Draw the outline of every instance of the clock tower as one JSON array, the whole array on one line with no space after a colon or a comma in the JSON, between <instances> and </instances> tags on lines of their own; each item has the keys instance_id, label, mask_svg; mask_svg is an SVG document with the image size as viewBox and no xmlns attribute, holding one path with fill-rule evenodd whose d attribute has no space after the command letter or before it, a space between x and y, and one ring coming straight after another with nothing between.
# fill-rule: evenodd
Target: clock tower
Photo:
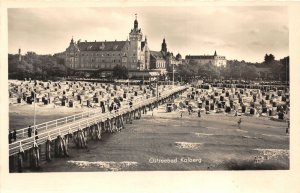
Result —
<instances>
[{"instance_id":1,"label":"clock tower","mask_svg":"<svg viewBox=\"0 0 300 193\"><path fill-rule=\"evenodd\" d=\"M138 28L138 25L137 14L135 14L134 27L130 32L129 35L130 44L129 61L130 64L129 69L132 70L138 70L140 69L141 57L141 48L143 35L140 28Z\"/></svg>"}]
</instances>

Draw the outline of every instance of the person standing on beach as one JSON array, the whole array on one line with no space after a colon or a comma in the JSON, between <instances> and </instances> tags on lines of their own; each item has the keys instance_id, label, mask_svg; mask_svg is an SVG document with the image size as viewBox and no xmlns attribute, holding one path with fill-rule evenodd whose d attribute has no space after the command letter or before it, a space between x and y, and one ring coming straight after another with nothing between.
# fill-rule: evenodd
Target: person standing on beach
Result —
<instances>
[{"instance_id":1,"label":"person standing on beach","mask_svg":"<svg viewBox=\"0 0 300 193\"><path fill-rule=\"evenodd\" d=\"M237 121L238 124L239 129L242 121L241 117L238 122Z\"/></svg>"},{"instance_id":2,"label":"person standing on beach","mask_svg":"<svg viewBox=\"0 0 300 193\"><path fill-rule=\"evenodd\" d=\"M286 129L286 134L290 134L289 133L290 122L288 120L288 125Z\"/></svg>"},{"instance_id":3,"label":"person standing on beach","mask_svg":"<svg viewBox=\"0 0 300 193\"><path fill-rule=\"evenodd\" d=\"M198 113L198 117L201 118L201 112L199 108Z\"/></svg>"}]
</instances>

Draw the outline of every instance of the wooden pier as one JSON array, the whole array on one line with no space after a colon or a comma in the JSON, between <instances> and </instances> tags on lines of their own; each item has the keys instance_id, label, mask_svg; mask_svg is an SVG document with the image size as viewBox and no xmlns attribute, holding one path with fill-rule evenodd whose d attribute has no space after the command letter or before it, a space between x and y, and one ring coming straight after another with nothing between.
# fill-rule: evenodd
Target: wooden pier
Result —
<instances>
[{"instance_id":1,"label":"wooden pier","mask_svg":"<svg viewBox=\"0 0 300 193\"><path fill-rule=\"evenodd\" d=\"M125 106L115 111L103 113L98 109L66 117L52 121L36 125L33 129L38 131L38 135L34 135L30 137L27 136L27 128L18 130L17 141L13 142L9 145L9 166L11 172L22 172L25 166L34 169L39 167L40 161L44 160L51 161L52 156L59 157L69 156L68 147L68 142L73 142L77 148L86 148L86 141L88 138L92 140L101 140L101 132L116 132L122 130L126 123L131 123L135 119L140 119L143 114L162 104L166 103L170 99L174 99L188 88L185 86L177 86L172 89L164 91L158 96L149 98L135 103L131 106Z\"/></svg>"}]
</instances>

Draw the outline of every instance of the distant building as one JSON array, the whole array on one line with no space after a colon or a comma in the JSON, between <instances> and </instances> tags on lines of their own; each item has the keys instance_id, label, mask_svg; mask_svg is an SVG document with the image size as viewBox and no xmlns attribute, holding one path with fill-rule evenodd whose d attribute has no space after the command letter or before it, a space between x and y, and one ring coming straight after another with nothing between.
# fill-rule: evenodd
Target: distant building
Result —
<instances>
[{"instance_id":1,"label":"distant building","mask_svg":"<svg viewBox=\"0 0 300 193\"><path fill-rule=\"evenodd\" d=\"M161 51L150 51L150 69L158 71L162 74L167 74L167 72L171 72L173 68L173 65L177 65L182 63L182 58L180 54L178 53L175 58L172 52L168 52L166 42L164 37L161 47Z\"/></svg>"},{"instance_id":2,"label":"distant building","mask_svg":"<svg viewBox=\"0 0 300 193\"><path fill-rule=\"evenodd\" d=\"M188 55L185 57L186 63L204 64L210 63L216 66L221 67L219 66L223 66L225 67L227 63L225 56L218 56L216 50L214 54L215 55Z\"/></svg>"}]
</instances>

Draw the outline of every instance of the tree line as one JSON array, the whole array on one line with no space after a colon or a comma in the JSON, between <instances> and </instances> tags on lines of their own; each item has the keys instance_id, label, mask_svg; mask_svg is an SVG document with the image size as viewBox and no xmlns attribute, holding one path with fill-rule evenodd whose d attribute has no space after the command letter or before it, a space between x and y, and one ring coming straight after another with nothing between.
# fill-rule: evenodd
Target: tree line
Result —
<instances>
[{"instance_id":1,"label":"tree line","mask_svg":"<svg viewBox=\"0 0 300 193\"><path fill-rule=\"evenodd\" d=\"M65 66L65 61L63 57L59 54L49 55L39 55L34 52L27 52L26 54L21 56L21 61L18 54L8 54L8 71L9 79L23 79L28 78L45 80L48 79L53 79L65 77L69 76L73 77L86 78L97 78L101 77L101 70L92 71L88 73L81 71L77 71L69 68ZM112 73L108 78L127 79L128 77L128 69L124 66L117 65L113 68Z\"/></svg>"},{"instance_id":2,"label":"tree line","mask_svg":"<svg viewBox=\"0 0 300 193\"><path fill-rule=\"evenodd\" d=\"M263 62L259 63L255 63L247 62L243 60L242 61L234 60L227 60L227 65L225 66L217 67L211 63L203 64L198 64L197 62L193 61L187 64L178 66L177 69L178 75L185 81L190 81L195 78L214 79L232 79L237 80L241 79L246 80L261 80L266 77L260 76L259 71L263 68L267 69L267 72L272 74L268 76L268 80L289 81L289 56L283 58L279 60L275 60L275 56L271 54L266 54Z\"/></svg>"},{"instance_id":3,"label":"tree line","mask_svg":"<svg viewBox=\"0 0 300 193\"><path fill-rule=\"evenodd\" d=\"M8 54L8 71L9 79L22 79L26 78L43 79L48 79L60 77L63 77L67 75L67 69L65 65L64 59L56 55L39 55L34 52L27 52L26 54L21 56L21 62L19 59L19 55L17 54Z\"/></svg>"},{"instance_id":4,"label":"tree line","mask_svg":"<svg viewBox=\"0 0 300 193\"><path fill-rule=\"evenodd\" d=\"M217 67L211 63L201 65L195 62L191 62L188 64L180 65L176 68L177 73L176 79L180 78L185 81L190 81L197 78L212 79L234 79L255 80L260 78L258 71L261 68L268 68L273 76L269 79L276 80L289 81L289 56L285 57L279 60L275 60L275 56L271 54L266 54L262 63L253 63L235 60L228 60L226 66ZM33 52L27 52L19 62L19 54L8 54L8 74L10 79L22 79L26 78L43 79L47 79L71 76L82 77L86 75L84 72L73 70L65 66L64 58L60 54L50 55L39 55ZM115 66L112 71L111 78L124 79L128 79L128 69L123 66ZM101 69L91 73L91 77L95 78L99 78L101 73Z\"/></svg>"}]
</instances>

